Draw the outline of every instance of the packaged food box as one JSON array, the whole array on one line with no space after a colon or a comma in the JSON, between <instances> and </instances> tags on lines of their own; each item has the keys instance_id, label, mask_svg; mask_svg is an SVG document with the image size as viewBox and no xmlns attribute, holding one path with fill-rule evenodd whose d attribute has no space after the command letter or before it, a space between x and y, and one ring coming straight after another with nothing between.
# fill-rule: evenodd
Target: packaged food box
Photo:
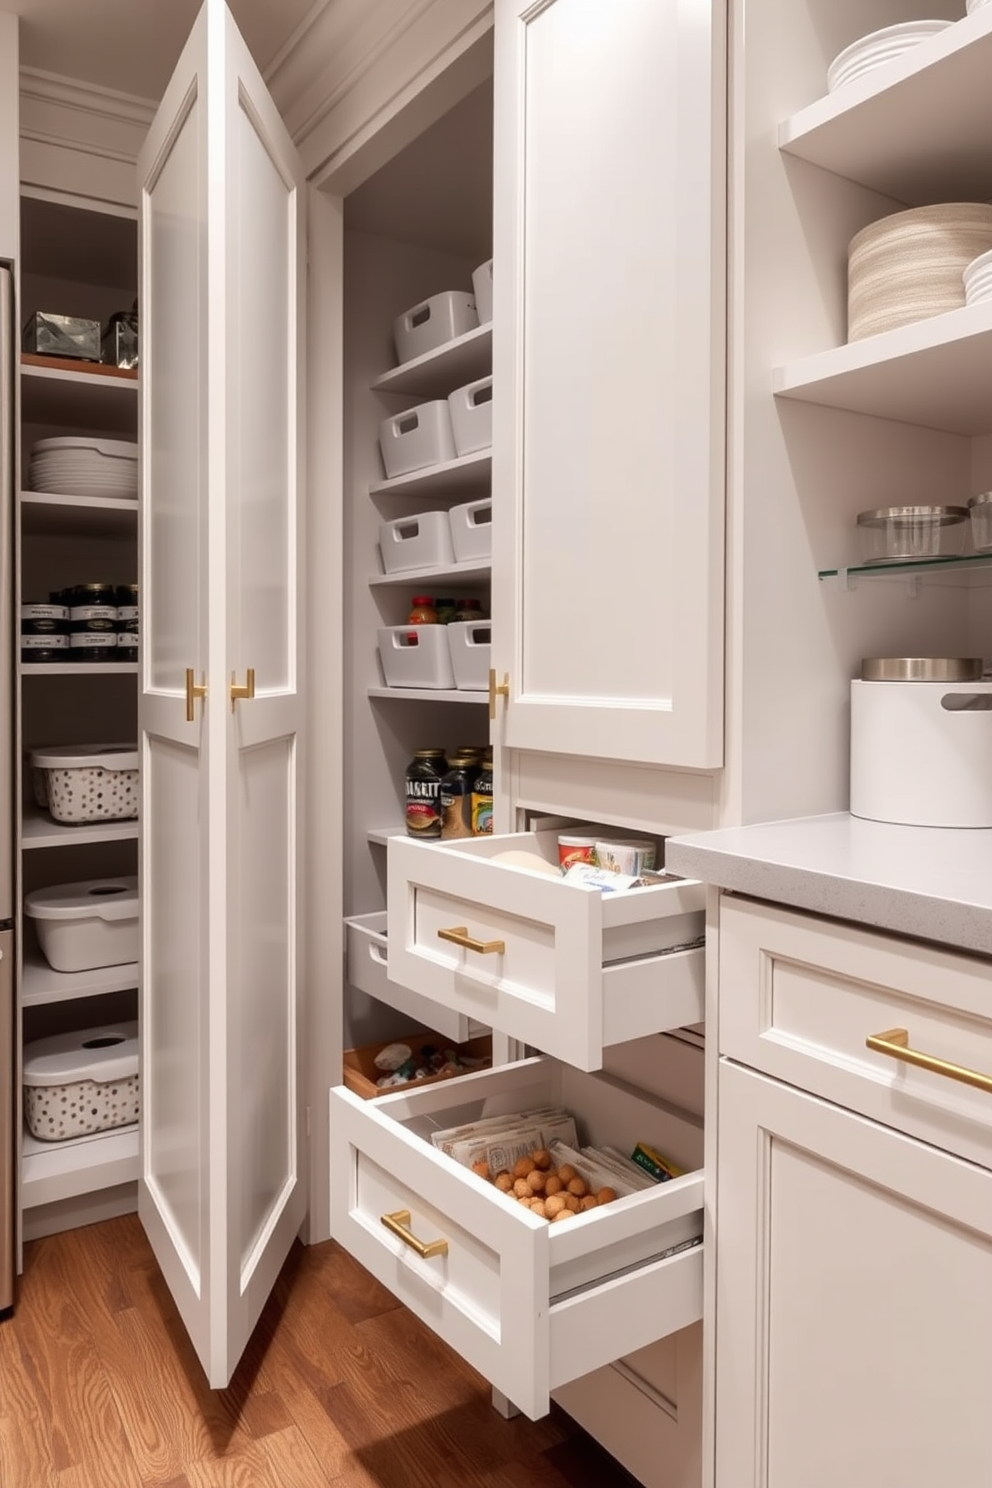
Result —
<instances>
[{"instance_id":1,"label":"packaged food box","mask_svg":"<svg viewBox=\"0 0 992 1488\"><path fill-rule=\"evenodd\" d=\"M24 327L22 344L25 351L36 354L100 362L101 358L101 321L36 310L29 318Z\"/></svg>"}]
</instances>

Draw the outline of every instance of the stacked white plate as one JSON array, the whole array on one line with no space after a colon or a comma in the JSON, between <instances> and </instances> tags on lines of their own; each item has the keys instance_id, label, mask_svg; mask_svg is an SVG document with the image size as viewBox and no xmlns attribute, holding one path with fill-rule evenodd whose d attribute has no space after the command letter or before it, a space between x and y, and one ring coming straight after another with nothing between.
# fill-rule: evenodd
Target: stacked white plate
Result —
<instances>
[{"instance_id":1,"label":"stacked white plate","mask_svg":"<svg viewBox=\"0 0 992 1488\"><path fill-rule=\"evenodd\" d=\"M31 490L58 495L91 496L136 500L138 489L138 448L137 443L80 437L57 437L37 441L32 448L29 466L29 485Z\"/></svg>"},{"instance_id":2,"label":"stacked white plate","mask_svg":"<svg viewBox=\"0 0 992 1488\"><path fill-rule=\"evenodd\" d=\"M990 3L990 0L967 0L967 12L969 15L981 9L986 5Z\"/></svg>"},{"instance_id":3,"label":"stacked white plate","mask_svg":"<svg viewBox=\"0 0 992 1488\"><path fill-rule=\"evenodd\" d=\"M992 251L987 251L972 261L963 271L963 278L966 304L971 305L992 299Z\"/></svg>"},{"instance_id":4,"label":"stacked white plate","mask_svg":"<svg viewBox=\"0 0 992 1488\"><path fill-rule=\"evenodd\" d=\"M865 36L842 51L829 66L827 76L828 91L832 91L897 58L926 38L937 34L955 23L945 20L918 20L887 27Z\"/></svg>"}]
</instances>

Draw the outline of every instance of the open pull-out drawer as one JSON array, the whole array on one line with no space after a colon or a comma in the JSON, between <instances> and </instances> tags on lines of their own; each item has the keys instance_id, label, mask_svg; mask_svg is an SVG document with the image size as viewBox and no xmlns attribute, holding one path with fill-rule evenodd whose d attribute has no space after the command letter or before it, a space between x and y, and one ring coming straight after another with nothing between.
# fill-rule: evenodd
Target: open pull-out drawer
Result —
<instances>
[{"instance_id":1,"label":"open pull-out drawer","mask_svg":"<svg viewBox=\"0 0 992 1488\"><path fill-rule=\"evenodd\" d=\"M366 1103L339 1086L330 1092L331 1234L419 1317L534 1420L549 1411L549 1391L702 1318L703 1135L700 1120L605 1075L587 1075L545 1057L463 1077L457 1081ZM560 1104L575 1117L581 1142L631 1151L638 1140L647 1142L686 1171L686 1175L577 1216L567 1224L549 1223L431 1145L430 1132L482 1117ZM384 1225L386 1216L399 1223L407 1239Z\"/></svg>"},{"instance_id":2,"label":"open pull-out drawer","mask_svg":"<svg viewBox=\"0 0 992 1488\"><path fill-rule=\"evenodd\" d=\"M345 920L347 968L348 981L351 985L408 1016L413 1024L427 1027L460 1045L488 1031L487 1027L450 1008L389 980L387 968L387 916L385 910L361 916L353 916Z\"/></svg>"},{"instance_id":3,"label":"open pull-out drawer","mask_svg":"<svg viewBox=\"0 0 992 1488\"><path fill-rule=\"evenodd\" d=\"M506 851L528 852L557 865L557 832L534 832L429 845L392 838L388 845L389 978L466 1016L585 1070L601 1068L603 1048L647 1035L701 1022L704 1017L704 948L681 949L704 933L704 888L694 880L675 880L611 895L493 860Z\"/></svg>"}]
</instances>

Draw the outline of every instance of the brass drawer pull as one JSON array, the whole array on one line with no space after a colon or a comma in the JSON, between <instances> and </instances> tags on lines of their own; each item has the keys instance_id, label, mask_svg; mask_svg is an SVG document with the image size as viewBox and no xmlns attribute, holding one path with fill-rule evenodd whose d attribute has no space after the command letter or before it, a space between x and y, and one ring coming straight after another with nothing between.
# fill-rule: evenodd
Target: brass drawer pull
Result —
<instances>
[{"instance_id":1,"label":"brass drawer pull","mask_svg":"<svg viewBox=\"0 0 992 1488\"><path fill-rule=\"evenodd\" d=\"M866 1040L867 1048L900 1061L961 1082L992 1095L992 1076L946 1061L938 1057L911 1049L908 1044L909 1039L908 1030L901 1027L870 1036Z\"/></svg>"},{"instance_id":2,"label":"brass drawer pull","mask_svg":"<svg viewBox=\"0 0 992 1488\"><path fill-rule=\"evenodd\" d=\"M465 949L484 955L505 953L505 942L500 939L488 941L482 941L469 936L466 927L441 928L437 932L438 938L455 944Z\"/></svg>"},{"instance_id":3,"label":"brass drawer pull","mask_svg":"<svg viewBox=\"0 0 992 1488\"><path fill-rule=\"evenodd\" d=\"M443 1238L428 1242L424 1242L413 1235L409 1228L411 1221L410 1211L403 1210L381 1216L381 1223L415 1252L419 1258L424 1260L448 1255L448 1240Z\"/></svg>"}]
</instances>

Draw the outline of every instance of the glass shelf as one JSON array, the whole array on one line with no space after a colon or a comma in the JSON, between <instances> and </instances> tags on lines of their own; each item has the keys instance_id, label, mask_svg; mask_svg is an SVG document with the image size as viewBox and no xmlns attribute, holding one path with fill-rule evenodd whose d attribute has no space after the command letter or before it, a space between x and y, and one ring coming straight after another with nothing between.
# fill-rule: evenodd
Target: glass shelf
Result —
<instances>
[{"instance_id":1,"label":"glass shelf","mask_svg":"<svg viewBox=\"0 0 992 1488\"><path fill-rule=\"evenodd\" d=\"M992 584L992 552L988 553L919 559L894 562L842 566L820 570L817 577L821 580L838 578L843 585L854 579L917 579L922 578L944 580L954 586L985 585Z\"/></svg>"}]
</instances>

